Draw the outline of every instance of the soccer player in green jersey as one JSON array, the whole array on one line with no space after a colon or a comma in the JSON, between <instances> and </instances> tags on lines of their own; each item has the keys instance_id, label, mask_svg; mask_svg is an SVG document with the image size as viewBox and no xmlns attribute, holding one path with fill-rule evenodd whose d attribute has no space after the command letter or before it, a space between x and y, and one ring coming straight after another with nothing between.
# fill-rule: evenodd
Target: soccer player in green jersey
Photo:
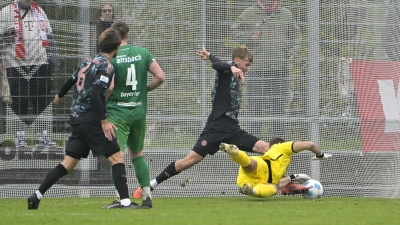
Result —
<instances>
[{"instance_id":1,"label":"soccer player in green jersey","mask_svg":"<svg viewBox=\"0 0 400 225\"><path fill-rule=\"evenodd\" d=\"M120 32L122 39L121 46L115 59L111 61L115 69L115 76L110 88L112 91L108 99L108 120L118 128L115 133L119 143L122 156L124 151L127 147L133 165L136 176L142 188L142 206L151 208L152 204L150 188L150 175L147 163L143 156L144 141L146 129L147 97L147 92L154 90L165 81L165 75L158 63L155 60L151 52L146 49L131 45L127 43L129 28L125 22L119 21L113 23L111 27ZM154 75L152 81L147 85L147 71ZM118 207L119 201L114 201L108 208Z\"/></svg>"}]
</instances>

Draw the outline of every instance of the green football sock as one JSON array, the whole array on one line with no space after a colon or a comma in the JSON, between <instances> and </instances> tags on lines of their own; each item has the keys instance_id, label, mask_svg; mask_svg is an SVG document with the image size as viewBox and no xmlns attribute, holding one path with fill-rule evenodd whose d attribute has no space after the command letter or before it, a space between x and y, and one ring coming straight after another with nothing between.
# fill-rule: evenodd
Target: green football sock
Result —
<instances>
[{"instance_id":1,"label":"green football sock","mask_svg":"<svg viewBox=\"0 0 400 225\"><path fill-rule=\"evenodd\" d=\"M141 156L132 160L132 164L133 164L136 176L142 188L143 187L150 187L150 175L148 166L143 156Z\"/></svg>"}]
</instances>

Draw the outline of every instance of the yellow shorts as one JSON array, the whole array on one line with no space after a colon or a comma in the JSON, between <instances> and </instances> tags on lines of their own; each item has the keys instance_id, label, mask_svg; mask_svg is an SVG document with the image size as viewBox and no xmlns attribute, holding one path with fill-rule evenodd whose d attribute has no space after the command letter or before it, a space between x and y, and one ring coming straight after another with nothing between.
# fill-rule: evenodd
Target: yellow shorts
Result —
<instances>
[{"instance_id":1,"label":"yellow shorts","mask_svg":"<svg viewBox=\"0 0 400 225\"><path fill-rule=\"evenodd\" d=\"M247 173L249 172L244 171L242 167L239 167L239 171L237 179L237 186L242 187L245 183L249 183L252 187L256 186L258 184L267 183L269 174L269 171L267 163L262 159L261 158L256 156L249 157L257 162L257 170L252 173Z\"/></svg>"},{"instance_id":2,"label":"yellow shorts","mask_svg":"<svg viewBox=\"0 0 400 225\"><path fill-rule=\"evenodd\" d=\"M237 179L237 184L240 188L241 187L246 183L250 184L250 186L252 186L255 193L256 194L251 197L269 197L274 196L277 192L276 186L273 184L267 183L269 175L269 169L267 164L264 160L259 157L249 157L257 161L257 170L252 173L245 172L242 168L243 167L240 167L239 172Z\"/></svg>"},{"instance_id":3,"label":"yellow shorts","mask_svg":"<svg viewBox=\"0 0 400 225\"><path fill-rule=\"evenodd\" d=\"M296 152L292 151L294 142L286 142L279 144L273 145L267 153L262 156L255 156L249 157L257 162L257 168L255 172L249 173L244 171L242 167L239 167L239 171L237 179L237 184L240 188L246 183L250 184L255 192L255 197L269 197L274 195L278 192L275 185L279 183L280 179L285 176L287 168L289 165L291 156ZM267 162L265 160L270 161L271 170L270 172ZM271 178L270 182L268 182L269 175Z\"/></svg>"}]
</instances>

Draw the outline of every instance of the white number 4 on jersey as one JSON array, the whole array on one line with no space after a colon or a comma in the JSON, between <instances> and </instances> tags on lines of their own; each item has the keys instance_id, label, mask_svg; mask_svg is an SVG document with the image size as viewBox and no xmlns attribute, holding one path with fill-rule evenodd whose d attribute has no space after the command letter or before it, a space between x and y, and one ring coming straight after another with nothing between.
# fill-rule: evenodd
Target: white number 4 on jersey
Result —
<instances>
[{"instance_id":1,"label":"white number 4 on jersey","mask_svg":"<svg viewBox=\"0 0 400 225\"><path fill-rule=\"evenodd\" d=\"M136 75L135 65L133 64L132 63L130 68L128 68L126 82L126 86L132 85L132 89L134 92L137 88L137 84Z\"/></svg>"}]
</instances>

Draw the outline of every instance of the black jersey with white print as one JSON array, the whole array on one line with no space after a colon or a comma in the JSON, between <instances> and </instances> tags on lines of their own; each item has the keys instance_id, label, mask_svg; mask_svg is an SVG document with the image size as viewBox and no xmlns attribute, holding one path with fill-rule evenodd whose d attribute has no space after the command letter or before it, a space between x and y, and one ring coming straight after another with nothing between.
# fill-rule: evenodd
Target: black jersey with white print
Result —
<instances>
[{"instance_id":1,"label":"black jersey with white print","mask_svg":"<svg viewBox=\"0 0 400 225\"><path fill-rule=\"evenodd\" d=\"M216 73L215 84L213 88L211 96L212 102L212 110L208 118L208 123L215 120L222 116L226 116L238 123L238 115L241 104L242 98L242 82L240 79L236 79L231 71L230 67L237 65L233 62L223 62L215 56L211 55L209 57L212 63L212 67L217 71Z\"/></svg>"},{"instance_id":2,"label":"black jersey with white print","mask_svg":"<svg viewBox=\"0 0 400 225\"><path fill-rule=\"evenodd\" d=\"M92 58L87 58L86 60L65 84L59 94L60 98L64 96L73 85L73 95L70 119L71 117L71 125L84 123L99 122L104 119L106 119L107 112L106 101L105 99L107 91L111 83L114 72L114 68L107 58L106 56L100 54Z\"/></svg>"}]
</instances>

